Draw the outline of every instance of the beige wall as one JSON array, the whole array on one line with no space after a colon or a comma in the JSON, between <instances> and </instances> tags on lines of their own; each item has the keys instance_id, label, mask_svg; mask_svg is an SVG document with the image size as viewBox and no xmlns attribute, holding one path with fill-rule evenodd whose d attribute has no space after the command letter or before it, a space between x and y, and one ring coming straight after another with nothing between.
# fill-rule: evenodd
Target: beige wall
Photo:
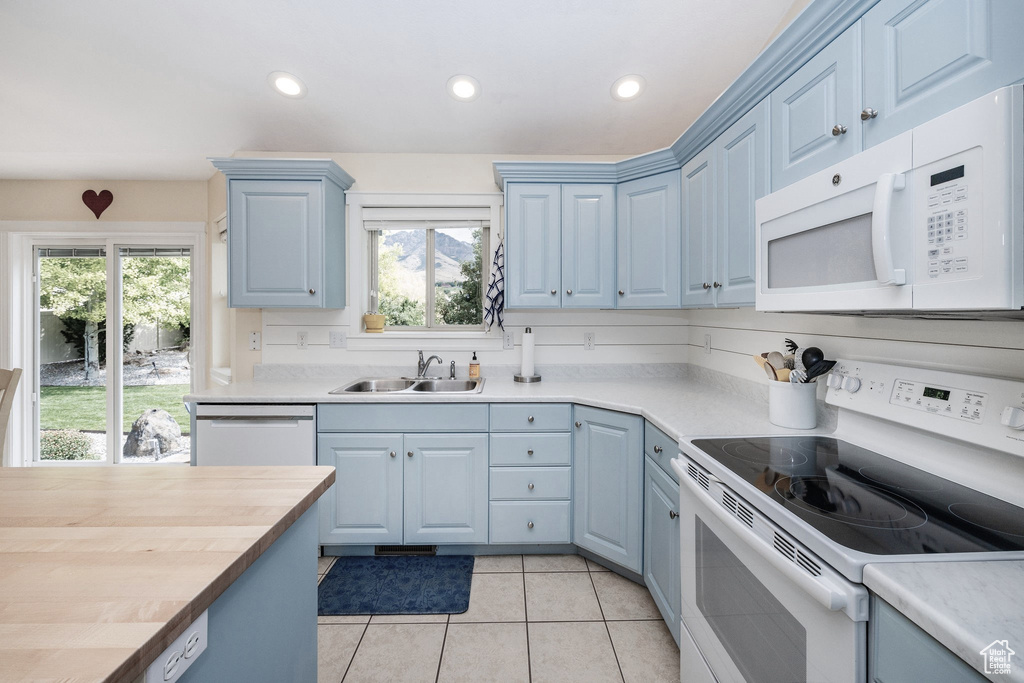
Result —
<instances>
[{"instance_id":1,"label":"beige wall","mask_svg":"<svg viewBox=\"0 0 1024 683\"><path fill-rule=\"evenodd\" d=\"M0 220L77 221L111 222L116 221L207 221L207 183L200 181L99 181L77 180L0 180ZM91 189L95 191L110 190L114 197L113 203L105 210L98 221L82 200L82 193Z\"/></svg>"}]
</instances>

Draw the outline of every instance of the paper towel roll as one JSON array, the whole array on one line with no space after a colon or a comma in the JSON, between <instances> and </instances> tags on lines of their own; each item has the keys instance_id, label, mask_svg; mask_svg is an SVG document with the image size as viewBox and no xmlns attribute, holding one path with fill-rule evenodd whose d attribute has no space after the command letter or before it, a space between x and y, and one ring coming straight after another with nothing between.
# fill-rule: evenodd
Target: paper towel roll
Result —
<instances>
[{"instance_id":1,"label":"paper towel roll","mask_svg":"<svg viewBox=\"0 0 1024 683\"><path fill-rule=\"evenodd\" d=\"M528 331L524 333L522 340L522 352L521 375L528 377L535 375L535 363L534 359L535 347L535 343L534 334L527 328Z\"/></svg>"}]
</instances>

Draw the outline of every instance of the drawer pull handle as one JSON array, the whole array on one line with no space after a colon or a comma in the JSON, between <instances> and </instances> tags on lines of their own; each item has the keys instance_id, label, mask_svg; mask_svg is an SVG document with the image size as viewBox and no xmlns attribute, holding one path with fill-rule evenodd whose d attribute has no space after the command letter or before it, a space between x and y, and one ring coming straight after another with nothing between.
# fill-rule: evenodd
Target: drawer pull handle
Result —
<instances>
[{"instance_id":1,"label":"drawer pull handle","mask_svg":"<svg viewBox=\"0 0 1024 683\"><path fill-rule=\"evenodd\" d=\"M411 450L407 452L407 456L410 458L414 457L413 456L413 450L412 452Z\"/></svg>"},{"instance_id":2,"label":"drawer pull handle","mask_svg":"<svg viewBox=\"0 0 1024 683\"><path fill-rule=\"evenodd\" d=\"M528 521L527 527L530 529L534 528L534 524L531 520L529 523Z\"/></svg>"},{"instance_id":3,"label":"drawer pull handle","mask_svg":"<svg viewBox=\"0 0 1024 683\"><path fill-rule=\"evenodd\" d=\"M580 421L576 421L575 423L575 427L578 428L580 428L582 425Z\"/></svg>"},{"instance_id":4,"label":"drawer pull handle","mask_svg":"<svg viewBox=\"0 0 1024 683\"><path fill-rule=\"evenodd\" d=\"M670 509L669 514L670 519L676 519L679 515L675 511L671 510Z\"/></svg>"},{"instance_id":5,"label":"drawer pull handle","mask_svg":"<svg viewBox=\"0 0 1024 683\"><path fill-rule=\"evenodd\" d=\"M532 449L528 449L527 452L528 456L533 456L534 454L534 450Z\"/></svg>"},{"instance_id":6,"label":"drawer pull handle","mask_svg":"<svg viewBox=\"0 0 1024 683\"><path fill-rule=\"evenodd\" d=\"M659 445L655 445L653 449L654 453L658 454L663 452L663 448Z\"/></svg>"},{"instance_id":7,"label":"drawer pull handle","mask_svg":"<svg viewBox=\"0 0 1024 683\"><path fill-rule=\"evenodd\" d=\"M528 415L528 421L529 423L533 423L534 421L534 416L530 415L529 417Z\"/></svg>"},{"instance_id":8,"label":"drawer pull handle","mask_svg":"<svg viewBox=\"0 0 1024 683\"><path fill-rule=\"evenodd\" d=\"M529 483L528 485L528 489L530 490L534 490L534 485L533 483Z\"/></svg>"},{"instance_id":9,"label":"drawer pull handle","mask_svg":"<svg viewBox=\"0 0 1024 683\"><path fill-rule=\"evenodd\" d=\"M396 452L394 451L390 451L389 455L391 456L389 457L395 458L396 456Z\"/></svg>"}]
</instances>

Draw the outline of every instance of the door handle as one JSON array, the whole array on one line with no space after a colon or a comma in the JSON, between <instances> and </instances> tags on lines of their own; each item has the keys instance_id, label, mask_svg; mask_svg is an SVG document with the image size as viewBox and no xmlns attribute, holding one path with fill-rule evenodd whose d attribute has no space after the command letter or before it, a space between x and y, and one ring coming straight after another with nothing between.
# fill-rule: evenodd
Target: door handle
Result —
<instances>
[{"instance_id":1,"label":"door handle","mask_svg":"<svg viewBox=\"0 0 1024 683\"><path fill-rule=\"evenodd\" d=\"M903 190L906 185L906 174L885 173L881 175L876 184L872 215L871 233L872 241L872 251L877 281L881 284L898 286L906 284L906 270L894 268L891 238L891 221L893 192Z\"/></svg>"}]
</instances>

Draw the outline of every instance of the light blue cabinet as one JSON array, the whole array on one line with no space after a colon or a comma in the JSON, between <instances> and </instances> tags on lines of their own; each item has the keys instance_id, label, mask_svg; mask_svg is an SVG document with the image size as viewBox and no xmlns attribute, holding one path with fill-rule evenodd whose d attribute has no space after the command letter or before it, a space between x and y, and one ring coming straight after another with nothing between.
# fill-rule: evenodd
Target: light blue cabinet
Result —
<instances>
[{"instance_id":1,"label":"light blue cabinet","mask_svg":"<svg viewBox=\"0 0 1024 683\"><path fill-rule=\"evenodd\" d=\"M645 461L644 512L644 581L678 645L681 610L680 536L678 511L679 507L679 485L661 469L649 456Z\"/></svg>"},{"instance_id":2,"label":"light blue cabinet","mask_svg":"<svg viewBox=\"0 0 1024 683\"><path fill-rule=\"evenodd\" d=\"M680 306L681 172L677 170L621 183L617 187L617 254L618 308L672 308Z\"/></svg>"},{"instance_id":3,"label":"light blue cabinet","mask_svg":"<svg viewBox=\"0 0 1024 683\"><path fill-rule=\"evenodd\" d=\"M561 218L561 186L557 184L516 184L508 184L506 200L507 219L506 224L505 261L506 307L511 308L560 308L561 256L560 222Z\"/></svg>"},{"instance_id":4,"label":"light blue cabinet","mask_svg":"<svg viewBox=\"0 0 1024 683\"><path fill-rule=\"evenodd\" d=\"M615 304L615 190L613 185L563 185L561 205L561 302L562 308L613 308Z\"/></svg>"},{"instance_id":5,"label":"light blue cabinet","mask_svg":"<svg viewBox=\"0 0 1024 683\"><path fill-rule=\"evenodd\" d=\"M863 109L878 112L863 122L864 147L868 148L967 102L1020 79L1024 74L1024 43L1020 35L1024 20L1024 2L1003 0L882 0L862 17L864 85Z\"/></svg>"},{"instance_id":6,"label":"light blue cabinet","mask_svg":"<svg viewBox=\"0 0 1024 683\"><path fill-rule=\"evenodd\" d=\"M682 167L682 203L683 243L682 306L712 307L714 299L713 286L715 212L716 208L715 195L714 148L713 144L698 154Z\"/></svg>"},{"instance_id":7,"label":"light blue cabinet","mask_svg":"<svg viewBox=\"0 0 1024 683\"><path fill-rule=\"evenodd\" d=\"M260 308L273 307L342 308L346 305L345 192L355 181L330 160L217 158L210 161L227 176L228 266L228 302L231 307Z\"/></svg>"},{"instance_id":8,"label":"light blue cabinet","mask_svg":"<svg viewBox=\"0 0 1024 683\"><path fill-rule=\"evenodd\" d=\"M642 572L643 501L643 419L638 416L576 405L574 410L573 513L573 543L638 574Z\"/></svg>"},{"instance_id":9,"label":"light blue cabinet","mask_svg":"<svg viewBox=\"0 0 1024 683\"><path fill-rule=\"evenodd\" d=\"M861 149L860 103L861 97L860 23L850 27L774 90L771 95L771 183L774 191L797 180L845 159Z\"/></svg>"},{"instance_id":10,"label":"light blue cabinet","mask_svg":"<svg viewBox=\"0 0 1024 683\"><path fill-rule=\"evenodd\" d=\"M336 482L322 497L319 503L321 544L401 544L403 540L403 434L319 434L317 450L317 464L336 467Z\"/></svg>"},{"instance_id":11,"label":"light blue cabinet","mask_svg":"<svg viewBox=\"0 0 1024 683\"><path fill-rule=\"evenodd\" d=\"M405 526L404 543L409 544L488 543L488 479L487 434L406 434L405 439Z\"/></svg>"}]
</instances>

